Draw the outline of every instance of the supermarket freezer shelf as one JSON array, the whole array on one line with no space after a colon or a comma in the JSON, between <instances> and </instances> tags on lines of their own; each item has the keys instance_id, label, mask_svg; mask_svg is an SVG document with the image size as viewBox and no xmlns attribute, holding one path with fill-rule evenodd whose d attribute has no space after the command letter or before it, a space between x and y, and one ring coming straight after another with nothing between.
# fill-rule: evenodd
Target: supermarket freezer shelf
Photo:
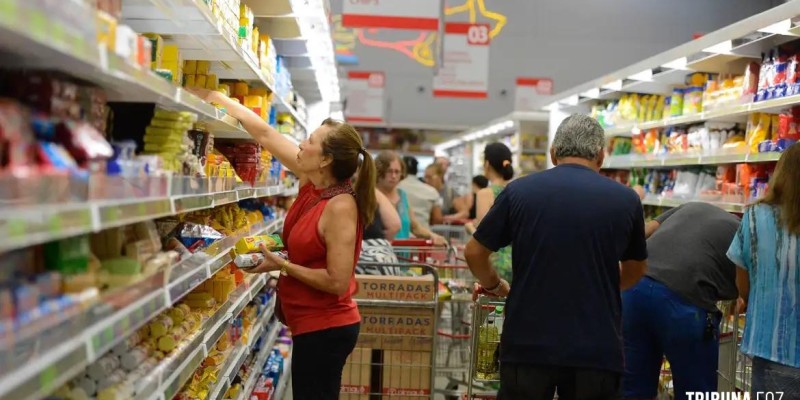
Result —
<instances>
[{"instance_id":1,"label":"supermarket freezer shelf","mask_svg":"<svg viewBox=\"0 0 800 400\"><path fill-rule=\"evenodd\" d=\"M6 239L0 242L0 252L17 249L87 233L186 212L212 208L246 199L282 195L293 196L297 190L278 185L259 188L248 188L222 192L149 198L118 200L103 200L78 203L55 204L46 206L0 208L0 232Z\"/></svg>"},{"instance_id":2,"label":"supermarket freezer shelf","mask_svg":"<svg viewBox=\"0 0 800 400\"><path fill-rule=\"evenodd\" d=\"M765 153L721 153L699 154L682 154L680 153L656 156L632 154L626 155L613 155L606 158L603 168L612 169L622 169L648 167L666 167L696 165L712 165L736 163L744 163L773 162L778 160L782 153L778 152L767 152Z\"/></svg>"},{"instance_id":3,"label":"supermarket freezer shelf","mask_svg":"<svg viewBox=\"0 0 800 400\"><path fill-rule=\"evenodd\" d=\"M634 130L638 130L642 131L657 128L664 128L674 126L710 121L739 122L744 122L747 115L754 112L771 113L778 113L789 107L800 104L800 95L795 95L780 98L750 103L729 105L695 114L664 118L666 119L614 127L605 129L606 136L630 136Z\"/></svg>"},{"instance_id":4,"label":"supermarket freezer shelf","mask_svg":"<svg viewBox=\"0 0 800 400\"><path fill-rule=\"evenodd\" d=\"M677 207L683 204L691 202L704 202L718 207L726 211L738 213L742 213L747 204L740 203L709 201L698 199L684 199L659 196L647 196L642 202L642 204L646 205L668 207Z\"/></svg>"},{"instance_id":5,"label":"supermarket freezer shelf","mask_svg":"<svg viewBox=\"0 0 800 400\"><path fill-rule=\"evenodd\" d=\"M243 386L242 390L237 397L236 400L247 400L254 389L260 375L260 372L267 360L278 337L279 331L280 333L281 324L276 321L266 337L264 343L250 368L250 373Z\"/></svg>"},{"instance_id":6,"label":"supermarket freezer shelf","mask_svg":"<svg viewBox=\"0 0 800 400\"><path fill-rule=\"evenodd\" d=\"M23 367L0 376L0 398L27 399L41 398L52 392L76 375L159 313L176 303L181 297L210 277L209 270L210 264L221 260L231 262L230 253L236 240L231 239L228 246L219 250L218 256L198 265L193 259L210 257L204 254L197 254L170 267L169 271L160 271L128 287L103 295L102 300L85 309L67 310L68 318L30 332L20 332L15 337L4 340L0 349L3 371L23 365ZM230 307L231 312L240 311L266 283L266 277L260 274L244 296ZM264 227L253 229L249 234L270 233L282 223L279 219ZM172 274L173 270L185 269L188 264L191 271L181 274ZM12 354L26 359L13 360ZM25 349L34 354L26 354Z\"/></svg>"}]
</instances>

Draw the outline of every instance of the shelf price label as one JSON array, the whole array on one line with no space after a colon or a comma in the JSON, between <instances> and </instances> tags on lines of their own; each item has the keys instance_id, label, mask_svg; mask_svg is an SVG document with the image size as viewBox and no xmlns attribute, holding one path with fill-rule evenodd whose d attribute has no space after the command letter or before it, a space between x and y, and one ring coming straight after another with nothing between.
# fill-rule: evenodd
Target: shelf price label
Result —
<instances>
[{"instance_id":1,"label":"shelf price label","mask_svg":"<svg viewBox=\"0 0 800 400\"><path fill-rule=\"evenodd\" d=\"M515 110L520 111L536 111L538 103L542 98L553 94L553 82L551 78L531 77L518 77L516 81L515 106Z\"/></svg>"},{"instance_id":2,"label":"shelf price label","mask_svg":"<svg viewBox=\"0 0 800 400\"><path fill-rule=\"evenodd\" d=\"M363 123L380 123L384 121L385 98L385 76L383 72L367 71L349 71L346 87L347 93L347 101L345 110L345 117L348 122Z\"/></svg>"},{"instance_id":3,"label":"shelf price label","mask_svg":"<svg viewBox=\"0 0 800 400\"><path fill-rule=\"evenodd\" d=\"M342 25L347 28L375 28L404 29L428 31L438 31L442 9L439 1L425 0L343 0Z\"/></svg>"},{"instance_id":4,"label":"shelf price label","mask_svg":"<svg viewBox=\"0 0 800 400\"><path fill-rule=\"evenodd\" d=\"M450 22L445 25L443 63L433 80L433 97L467 98L482 99L488 97L489 49L491 40L490 35L491 27L487 24L476 24L456 22Z\"/></svg>"}]
</instances>

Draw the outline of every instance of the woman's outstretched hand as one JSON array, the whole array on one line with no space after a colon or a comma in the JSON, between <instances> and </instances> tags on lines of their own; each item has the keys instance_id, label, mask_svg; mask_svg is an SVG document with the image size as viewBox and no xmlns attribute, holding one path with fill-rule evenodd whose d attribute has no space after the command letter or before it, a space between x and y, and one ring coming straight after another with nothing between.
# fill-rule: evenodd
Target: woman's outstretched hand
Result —
<instances>
[{"instance_id":1,"label":"woman's outstretched hand","mask_svg":"<svg viewBox=\"0 0 800 400\"><path fill-rule=\"evenodd\" d=\"M186 87L184 89L194 94L203 100L207 102L212 102L217 92L209 90L204 88L194 87Z\"/></svg>"}]
</instances>

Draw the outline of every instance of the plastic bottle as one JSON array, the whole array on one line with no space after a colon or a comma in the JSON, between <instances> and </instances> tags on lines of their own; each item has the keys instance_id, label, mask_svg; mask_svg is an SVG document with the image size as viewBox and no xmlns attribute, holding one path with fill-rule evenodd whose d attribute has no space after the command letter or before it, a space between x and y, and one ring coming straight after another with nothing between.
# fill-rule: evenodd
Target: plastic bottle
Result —
<instances>
[{"instance_id":1,"label":"plastic bottle","mask_svg":"<svg viewBox=\"0 0 800 400\"><path fill-rule=\"evenodd\" d=\"M500 336L502 336L503 329L504 325L504 306L497 306L494 312L495 316L495 320L494 324L497 328L499 337Z\"/></svg>"},{"instance_id":2,"label":"plastic bottle","mask_svg":"<svg viewBox=\"0 0 800 400\"><path fill-rule=\"evenodd\" d=\"M497 327L495 324L495 318L494 311L488 314L487 320L479 329L479 338L476 370L478 379L485 380L495 380L498 376L498 371L496 361L496 353L499 342L499 335Z\"/></svg>"}]
</instances>

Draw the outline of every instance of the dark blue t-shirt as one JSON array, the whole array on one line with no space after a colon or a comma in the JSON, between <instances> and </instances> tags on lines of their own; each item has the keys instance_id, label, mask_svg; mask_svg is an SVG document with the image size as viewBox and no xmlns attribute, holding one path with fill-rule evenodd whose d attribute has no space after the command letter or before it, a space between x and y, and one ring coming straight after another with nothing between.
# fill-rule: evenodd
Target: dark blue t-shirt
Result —
<instances>
[{"instance_id":1,"label":"dark blue t-shirt","mask_svg":"<svg viewBox=\"0 0 800 400\"><path fill-rule=\"evenodd\" d=\"M511 244L513 248L512 258L513 282L506 304L506 316L501 341L501 362L599 369L623 372L619 261L647 259L642 204L634 191L601 175L586 167L574 164L562 164L552 169L515 180L504 189L474 234L476 240L493 251Z\"/></svg>"}]
</instances>

